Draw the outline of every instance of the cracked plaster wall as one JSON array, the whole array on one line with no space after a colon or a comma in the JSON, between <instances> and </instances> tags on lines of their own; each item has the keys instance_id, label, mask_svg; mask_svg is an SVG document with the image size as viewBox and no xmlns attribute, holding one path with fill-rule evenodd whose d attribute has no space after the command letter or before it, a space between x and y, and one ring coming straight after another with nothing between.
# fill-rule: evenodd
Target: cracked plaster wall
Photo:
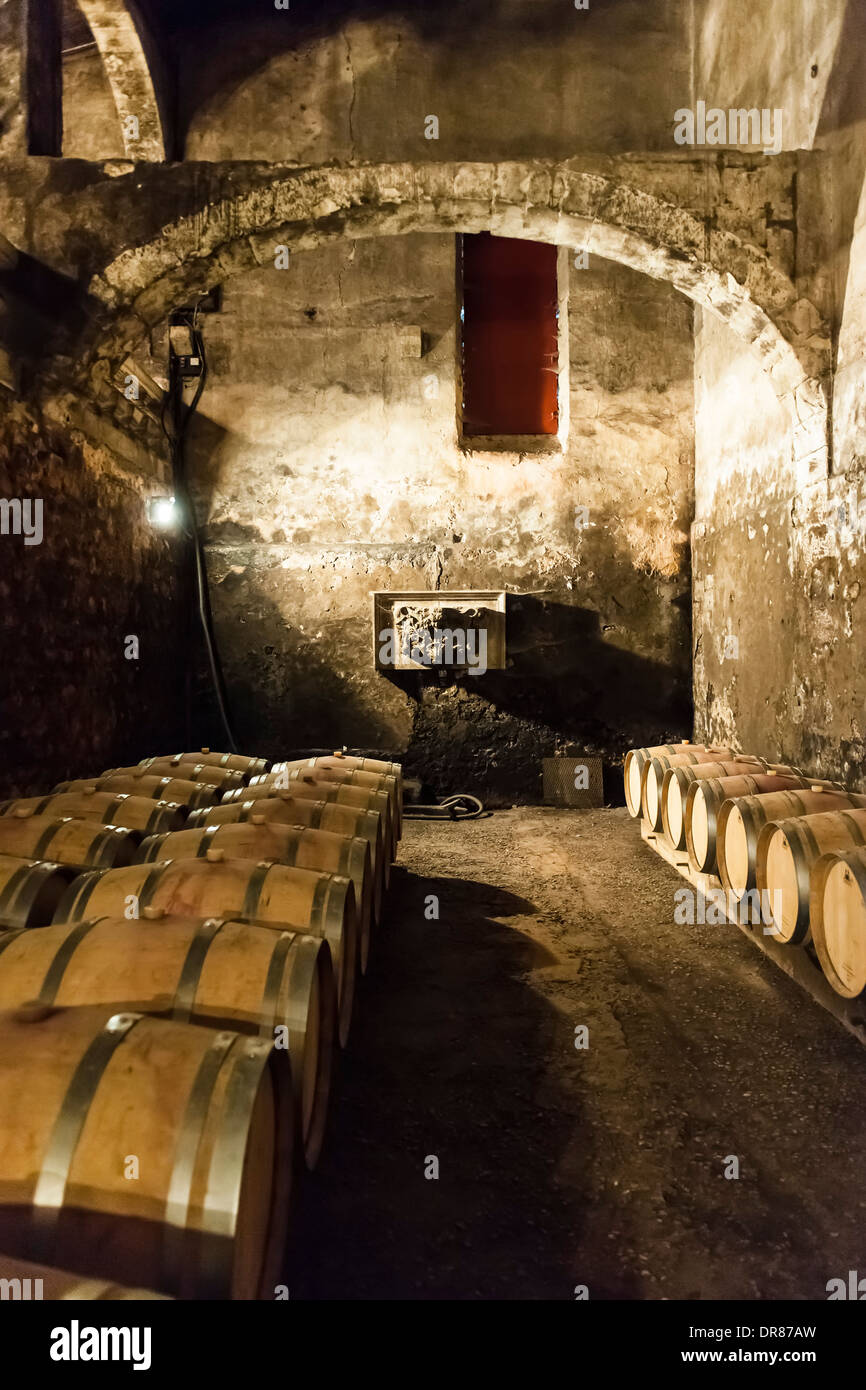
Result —
<instances>
[{"instance_id":1,"label":"cracked plaster wall","mask_svg":"<svg viewBox=\"0 0 866 1390\"><path fill-rule=\"evenodd\" d=\"M570 269L569 324L570 427L566 451L540 456L461 451L457 439L455 240L449 235L418 235L340 242L293 256L289 270L261 269L227 284L222 313L205 321L210 376L195 437L195 478L207 531L216 620L241 730L267 753L333 741L335 729L351 745L391 747L442 790L476 787L493 800L537 798L542 757L568 745L613 756L660 728L678 732L689 724L688 528L692 503L692 305L669 286L595 257L589 270ZM371 591L430 588L508 588L508 670L439 684L434 675L386 676L373 671ZM587 509L586 527L575 525L580 506Z\"/></svg>"},{"instance_id":2,"label":"cracked plaster wall","mask_svg":"<svg viewBox=\"0 0 866 1390\"><path fill-rule=\"evenodd\" d=\"M699 311L695 317L695 391L696 523L693 531L695 700L696 734L799 765L815 775L839 778L858 790L866 789L866 639L863 590L866 573L866 499L863 495L866 452L866 92L861 78L866 19L863 5L834 0L818 9L769 0L773 26L745 0L707 0L697 41L698 81L732 102L748 91L765 94L760 103L784 108L789 131L824 154L819 182L799 185L794 274L808 278L829 303L834 352L829 475L808 479L793 465L791 431L754 359L723 325ZM737 638L736 656L724 655L724 636Z\"/></svg>"}]
</instances>

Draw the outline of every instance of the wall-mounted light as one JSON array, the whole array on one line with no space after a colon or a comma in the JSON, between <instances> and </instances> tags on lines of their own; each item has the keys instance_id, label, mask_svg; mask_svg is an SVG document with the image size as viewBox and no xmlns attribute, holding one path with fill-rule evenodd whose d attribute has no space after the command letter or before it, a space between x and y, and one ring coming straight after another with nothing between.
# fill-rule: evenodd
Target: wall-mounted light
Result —
<instances>
[{"instance_id":1,"label":"wall-mounted light","mask_svg":"<svg viewBox=\"0 0 866 1390\"><path fill-rule=\"evenodd\" d=\"M148 499L147 504L147 515L151 524L155 529L166 530L171 529L177 524L179 517L179 509L174 496L159 496Z\"/></svg>"}]
</instances>

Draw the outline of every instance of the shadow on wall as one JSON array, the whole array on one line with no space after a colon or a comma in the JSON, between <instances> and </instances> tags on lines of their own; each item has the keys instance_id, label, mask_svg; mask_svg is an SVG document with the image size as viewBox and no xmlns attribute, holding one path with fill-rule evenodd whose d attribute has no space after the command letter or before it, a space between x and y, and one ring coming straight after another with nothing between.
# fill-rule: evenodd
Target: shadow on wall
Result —
<instances>
[{"instance_id":1,"label":"shadow on wall","mask_svg":"<svg viewBox=\"0 0 866 1390\"><path fill-rule=\"evenodd\" d=\"M37 361L50 354L69 351L87 320L86 295L76 281L44 265L32 256L13 247L0 235L0 301L3 311L3 344L21 364L21 388L26 391L32 386Z\"/></svg>"},{"instance_id":2,"label":"shadow on wall","mask_svg":"<svg viewBox=\"0 0 866 1390\"><path fill-rule=\"evenodd\" d=\"M375 684L369 630L360 623L332 621L311 634L288 622L283 612L251 579L229 571L222 582L211 587L215 629L227 681L230 705L239 746L270 758L282 758L298 747L348 745L369 749L399 751L399 731L378 706L371 688ZM357 664L350 663L354 652Z\"/></svg>"},{"instance_id":3,"label":"shadow on wall","mask_svg":"<svg viewBox=\"0 0 866 1390\"><path fill-rule=\"evenodd\" d=\"M63 778L94 775L110 765L129 763L144 752L177 745L182 735L188 605L178 585L178 543L155 534L146 519L143 497L118 474L111 458L93 448L84 451L74 438L13 402L5 416L0 437L0 497L37 499L42 519L42 538L31 547L17 533L0 535L0 625L4 637L0 689L0 795L9 796L44 793Z\"/></svg>"},{"instance_id":4,"label":"shadow on wall","mask_svg":"<svg viewBox=\"0 0 866 1390\"><path fill-rule=\"evenodd\" d=\"M440 0L342 0L317 0L313 6L291 5L291 23L287 25L285 12L270 5L255 10L246 0L187 0L180 6L173 0L147 0L148 9L158 15L158 31L167 35L177 61L177 53L202 55L202 41L216 30L219 42L209 41L206 62L190 63L178 99L180 134L185 135L199 103L222 87L239 82L271 61L277 53L301 50L353 23L405 23L425 41L441 49L444 62L465 50L467 36L489 32L513 42L566 39L574 33L575 9L570 0L564 3L516 5L510 0ZM628 22L629 12L636 12L641 0L595 0L578 18L609 35ZM243 26L243 42L225 40L238 25Z\"/></svg>"},{"instance_id":5,"label":"shadow on wall","mask_svg":"<svg viewBox=\"0 0 866 1390\"><path fill-rule=\"evenodd\" d=\"M412 734L405 761L408 772L421 775L441 792L479 791L491 804L540 801L542 760L561 748L616 760L630 746L652 740L659 730L690 728L692 713L687 671L611 645L604 637L599 613L575 604L529 595L512 596L507 614L509 669L442 679L435 673L386 675L386 679L402 685L416 702Z\"/></svg>"},{"instance_id":6,"label":"shadow on wall","mask_svg":"<svg viewBox=\"0 0 866 1390\"><path fill-rule=\"evenodd\" d=\"M540 800L541 759L572 742L580 750L616 760L628 747L691 728L688 662L675 667L614 646L604 638L598 613L572 604L529 595L512 595L508 614L509 669L476 676L433 672L378 672L374 669L369 614L327 619L312 633L294 626L244 566L230 567L213 589L215 624L225 667L237 736L241 745L269 757L284 756L293 749L344 742L350 746L401 755L408 774L422 776L441 795L458 790L476 791L493 804ZM686 606L687 594L671 606Z\"/></svg>"},{"instance_id":7,"label":"shadow on wall","mask_svg":"<svg viewBox=\"0 0 866 1390\"><path fill-rule=\"evenodd\" d=\"M523 529L509 547L480 519L464 545L453 545L433 515L418 516L420 537L379 544L322 540L318 533L301 542L265 541L257 519L207 521L216 481L212 465L224 448L226 431L204 414L196 419L196 475L216 626L238 744L266 757L284 757L299 749L339 744L400 757L410 774L419 776L440 794L475 790L491 804L540 801L542 759L560 751L600 756L611 766L630 745L662 741L691 731L689 562L687 546L676 543L683 531L643 507L637 537L628 517L607 516L578 536L571 515L552 526L549 549ZM374 669L371 592L426 587L433 556L441 560L440 588L510 587L507 616L508 669L477 676L446 671L384 672ZM672 573L660 573L643 563L646 534L659 528L671 542L664 555ZM546 587L542 592L518 592L537 587L543 563ZM223 742L209 728L201 742Z\"/></svg>"}]
</instances>

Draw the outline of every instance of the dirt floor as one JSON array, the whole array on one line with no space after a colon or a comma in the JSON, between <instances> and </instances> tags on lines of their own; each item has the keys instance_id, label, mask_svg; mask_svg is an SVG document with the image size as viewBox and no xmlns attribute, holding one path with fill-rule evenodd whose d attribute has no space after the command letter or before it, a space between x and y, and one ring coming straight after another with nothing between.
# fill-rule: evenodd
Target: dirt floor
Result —
<instances>
[{"instance_id":1,"label":"dirt floor","mask_svg":"<svg viewBox=\"0 0 866 1390\"><path fill-rule=\"evenodd\" d=\"M736 927L674 925L674 894L684 881L641 842L637 826L622 809L586 812L520 808L463 824L407 822L384 924L360 996L348 1050L341 1062L325 1151L295 1214L290 1290L292 1299L572 1299L581 1284L593 1299L825 1299L827 1280L866 1268L866 1050L752 945ZM425 898L439 897L439 921L425 918ZM589 1027L589 1049L575 1049L575 1027ZM438 1158L439 1179L424 1177L430 1156ZM725 1178L731 1155L739 1159L739 1179Z\"/></svg>"}]
</instances>

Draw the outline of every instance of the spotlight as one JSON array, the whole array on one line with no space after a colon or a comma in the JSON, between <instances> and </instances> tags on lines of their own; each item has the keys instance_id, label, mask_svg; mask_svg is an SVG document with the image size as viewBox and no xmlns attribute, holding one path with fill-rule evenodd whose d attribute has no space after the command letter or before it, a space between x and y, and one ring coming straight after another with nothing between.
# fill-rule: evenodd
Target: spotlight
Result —
<instances>
[{"instance_id":1,"label":"spotlight","mask_svg":"<svg viewBox=\"0 0 866 1390\"><path fill-rule=\"evenodd\" d=\"M147 515L154 528L165 530L173 527L177 522L179 513L174 496L160 496L149 499L147 503Z\"/></svg>"}]
</instances>

